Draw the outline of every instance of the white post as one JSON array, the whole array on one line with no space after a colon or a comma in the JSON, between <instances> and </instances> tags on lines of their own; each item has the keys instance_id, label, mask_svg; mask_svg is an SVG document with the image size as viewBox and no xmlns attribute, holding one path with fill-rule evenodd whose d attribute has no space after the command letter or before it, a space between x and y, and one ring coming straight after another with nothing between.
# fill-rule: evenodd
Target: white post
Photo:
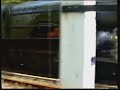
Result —
<instances>
[{"instance_id":1,"label":"white post","mask_svg":"<svg viewBox=\"0 0 120 90\"><path fill-rule=\"evenodd\" d=\"M61 15L61 23L60 21L61 27L61 31L60 50L60 77L62 88L95 88L95 66L94 62L92 65L91 61L92 57L95 57L96 53L96 12L94 11L91 11L87 12L72 12L66 13L62 12ZM62 1L62 6L65 5L79 4L80 5L94 5L96 4L95 1L84 1L80 0L82 1Z\"/></svg>"}]
</instances>

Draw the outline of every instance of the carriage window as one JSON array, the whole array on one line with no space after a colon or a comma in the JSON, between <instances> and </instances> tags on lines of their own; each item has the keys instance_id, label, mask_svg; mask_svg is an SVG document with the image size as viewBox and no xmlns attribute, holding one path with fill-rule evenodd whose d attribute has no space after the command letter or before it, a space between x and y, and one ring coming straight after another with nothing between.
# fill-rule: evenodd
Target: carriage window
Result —
<instances>
[{"instance_id":1,"label":"carriage window","mask_svg":"<svg viewBox=\"0 0 120 90\"><path fill-rule=\"evenodd\" d=\"M50 77L59 78L58 74L59 66L59 36L60 32L59 25L59 8L57 11L51 10L53 9L49 6L47 11L38 13L26 14L11 15L9 20L8 29L6 35L6 39L12 40L15 42L9 42L9 47L6 48L8 48L7 53L4 58L3 63L3 67L6 68L13 68L10 70L18 70L23 73L29 72L27 73L43 76ZM13 40L17 39L17 41L16 42Z\"/></svg>"},{"instance_id":2,"label":"carriage window","mask_svg":"<svg viewBox=\"0 0 120 90\"><path fill-rule=\"evenodd\" d=\"M116 76L115 76L117 72L117 62L118 64L117 57L117 46L116 48L117 42L117 38L116 40L117 34L117 27L116 29L117 23L117 12L116 10L114 11L103 11L99 12L99 10L96 14L96 26L97 24L96 29L97 29L96 36L96 65L96 83L101 83L105 82L106 84L110 83L113 84L113 82L116 83ZM115 0L115 2L108 2L100 1L95 4L100 5L115 5L117 4Z\"/></svg>"},{"instance_id":3,"label":"carriage window","mask_svg":"<svg viewBox=\"0 0 120 90\"><path fill-rule=\"evenodd\" d=\"M101 31L97 32L97 54L98 60L103 60L104 62L108 62L117 63L117 54L116 56L117 52L117 30L115 27L113 30L109 31Z\"/></svg>"}]
</instances>

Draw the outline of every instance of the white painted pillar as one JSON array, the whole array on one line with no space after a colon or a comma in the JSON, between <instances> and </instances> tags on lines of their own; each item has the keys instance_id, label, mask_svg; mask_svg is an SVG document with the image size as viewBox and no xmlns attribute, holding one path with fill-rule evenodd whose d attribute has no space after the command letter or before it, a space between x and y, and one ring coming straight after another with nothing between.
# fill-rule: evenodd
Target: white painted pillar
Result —
<instances>
[{"instance_id":1,"label":"white painted pillar","mask_svg":"<svg viewBox=\"0 0 120 90\"><path fill-rule=\"evenodd\" d=\"M96 56L96 12L94 11L90 11L88 12L79 12L65 13L61 13L61 23L60 21L61 27L61 31L60 50L60 77L62 88L95 88L95 64L92 64L91 62L91 58ZM82 1L64 1L62 2L62 6L65 5L79 4L84 5L95 5L95 1L84 1L80 0Z\"/></svg>"}]
</instances>

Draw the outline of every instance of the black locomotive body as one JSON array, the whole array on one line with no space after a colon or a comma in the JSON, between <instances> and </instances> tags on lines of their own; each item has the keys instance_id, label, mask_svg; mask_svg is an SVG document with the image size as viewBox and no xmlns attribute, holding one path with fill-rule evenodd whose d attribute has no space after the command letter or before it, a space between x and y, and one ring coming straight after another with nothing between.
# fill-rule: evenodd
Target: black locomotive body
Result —
<instances>
[{"instance_id":1,"label":"black locomotive body","mask_svg":"<svg viewBox=\"0 0 120 90\"><path fill-rule=\"evenodd\" d=\"M4 40L3 44L4 46L4 51L2 59L2 67L3 69L17 72L32 74L39 75L43 76L50 77L58 78L58 73L59 69L58 67L59 63L58 61L59 57L58 52L59 54L59 38L60 37L56 36L56 28L59 28L59 2L53 2L55 3L49 2L44 2L37 1L33 2L29 2L18 5L9 6L9 8L5 8L4 12L5 14L3 22L4 23L1 23L6 25L2 27L2 37ZM48 34L52 34L53 32L53 34L50 38Z\"/></svg>"}]
</instances>

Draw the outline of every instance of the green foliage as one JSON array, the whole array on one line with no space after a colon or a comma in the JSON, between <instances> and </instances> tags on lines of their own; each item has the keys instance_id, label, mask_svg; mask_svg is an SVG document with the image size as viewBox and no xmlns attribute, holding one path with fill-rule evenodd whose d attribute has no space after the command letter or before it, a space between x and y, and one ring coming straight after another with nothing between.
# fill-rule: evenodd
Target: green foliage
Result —
<instances>
[{"instance_id":1,"label":"green foliage","mask_svg":"<svg viewBox=\"0 0 120 90\"><path fill-rule=\"evenodd\" d=\"M2 4L16 4L25 2L32 1L36 1L34 0L1 0Z\"/></svg>"}]
</instances>

